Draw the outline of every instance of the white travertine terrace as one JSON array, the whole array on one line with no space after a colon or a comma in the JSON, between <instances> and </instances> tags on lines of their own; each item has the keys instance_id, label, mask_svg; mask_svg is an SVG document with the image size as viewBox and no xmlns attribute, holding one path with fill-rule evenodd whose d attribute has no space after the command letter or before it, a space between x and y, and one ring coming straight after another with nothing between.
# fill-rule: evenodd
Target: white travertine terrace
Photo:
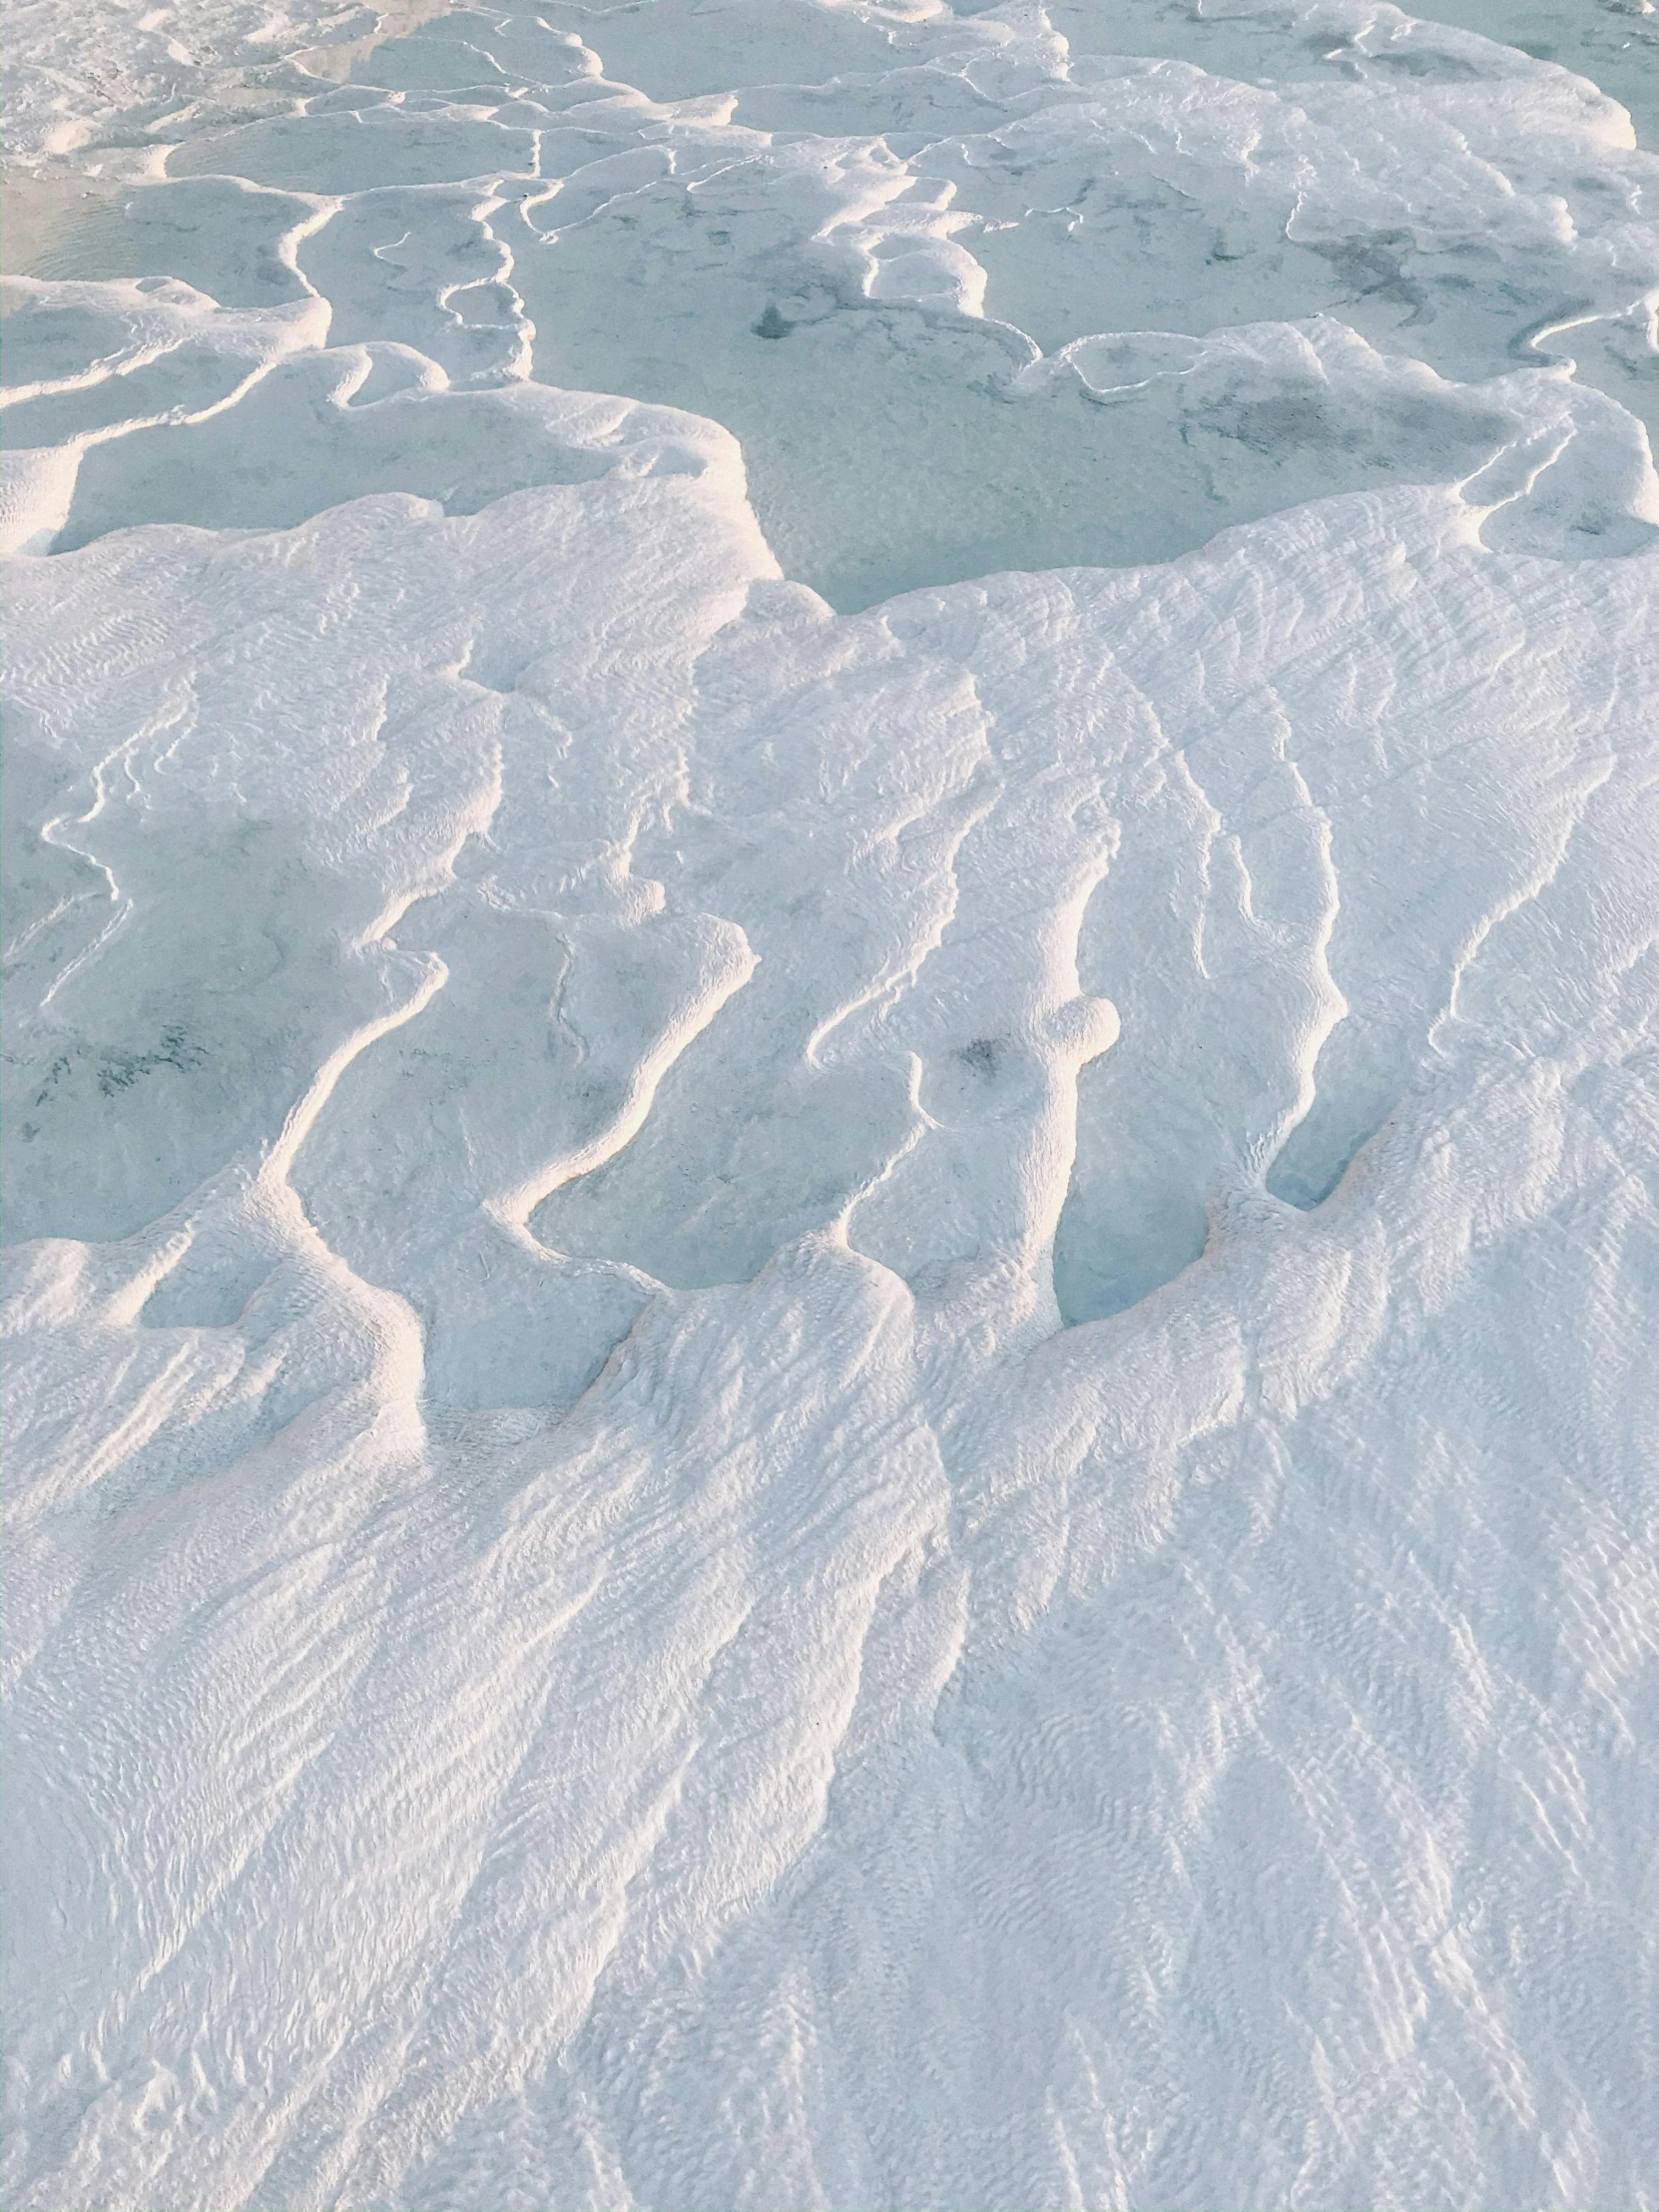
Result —
<instances>
[{"instance_id":1,"label":"white travertine terrace","mask_svg":"<svg viewBox=\"0 0 1659 2212\"><path fill-rule=\"evenodd\" d=\"M8 2211L719 2212L1658 2206L1659 1409L1659 484L1654 469L1659 169L1613 92L1653 54L1645 18L1568 10L1554 61L1370 0L1013 0L988 10L741 0L197 15L17 0L13 147L42 191L88 195L5 278L6 2046Z\"/></svg>"}]
</instances>

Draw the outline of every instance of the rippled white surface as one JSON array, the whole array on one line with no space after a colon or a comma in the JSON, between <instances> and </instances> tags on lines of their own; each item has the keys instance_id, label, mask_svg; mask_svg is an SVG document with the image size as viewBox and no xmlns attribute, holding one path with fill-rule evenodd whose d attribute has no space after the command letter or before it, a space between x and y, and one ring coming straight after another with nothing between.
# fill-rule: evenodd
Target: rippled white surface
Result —
<instances>
[{"instance_id":1,"label":"rippled white surface","mask_svg":"<svg viewBox=\"0 0 1659 2212\"><path fill-rule=\"evenodd\" d=\"M1659 2203L1656 1313L1659 1308L1659 486L1653 466L1659 160L1636 143L1652 30L1608 6L1558 11L1551 59L1365 0L1062 0L976 12L771 0L192 16L16 5L12 145L32 189L75 201L6 286L7 2206L93 2211L1054 2208L1648 2207Z\"/></svg>"}]
</instances>

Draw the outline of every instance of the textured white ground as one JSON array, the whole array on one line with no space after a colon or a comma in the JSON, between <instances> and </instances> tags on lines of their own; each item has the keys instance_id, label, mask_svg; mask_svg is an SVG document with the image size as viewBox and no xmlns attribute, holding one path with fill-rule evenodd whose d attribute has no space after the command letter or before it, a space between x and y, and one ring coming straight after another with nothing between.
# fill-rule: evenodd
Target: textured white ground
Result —
<instances>
[{"instance_id":1,"label":"textured white ground","mask_svg":"<svg viewBox=\"0 0 1659 2212\"><path fill-rule=\"evenodd\" d=\"M1542 2212L1659 2207L1659 163L1635 130L1659 64L1645 0L1551 8L1553 61L1478 36L1528 12L1470 1L1450 28L1366 0L1019 0L985 11L771 0L298 11L15 0L11 150L57 212L6 286L6 2212Z\"/></svg>"}]
</instances>

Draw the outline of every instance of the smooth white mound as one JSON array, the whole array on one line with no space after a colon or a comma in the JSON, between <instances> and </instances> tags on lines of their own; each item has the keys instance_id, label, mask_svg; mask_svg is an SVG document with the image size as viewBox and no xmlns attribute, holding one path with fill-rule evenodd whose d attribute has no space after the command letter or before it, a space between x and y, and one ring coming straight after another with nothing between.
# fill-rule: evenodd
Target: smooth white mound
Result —
<instances>
[{"instance_id":1,"label":"smooth white mound","mask_svg":"<svg viewBox=\"0 0 1659 2212\"><path fill-rule=\"evenodd\" d=\"M1655 2206L1659 1401L1648 1344L1659 1318L1659 487L1635 400L1650 366L1659 171L1610 102L1558 69L1375 5L1099 12L1140 40L1114 59L1082 4L964 14L658 2L645 10L459 11L369 52L337 92L302 73L283 116L177 118L173 169L8 292L6 922L8 2204L36 2211L1126 2208Z\"/></svg>"}]
</instances>

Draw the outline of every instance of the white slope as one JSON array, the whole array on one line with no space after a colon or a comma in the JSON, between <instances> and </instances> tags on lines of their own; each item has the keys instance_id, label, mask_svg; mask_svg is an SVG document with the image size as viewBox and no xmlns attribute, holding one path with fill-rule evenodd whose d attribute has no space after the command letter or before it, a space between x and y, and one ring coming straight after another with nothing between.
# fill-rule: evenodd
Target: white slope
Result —
<instances>
[{"instance_id":1,"label":"white slope","mask_svg":"<svg viewBox=\"0 0 1659 2212\"><path fill-rule=\"evenodd\" d=\"M642 9L461 9L360 52L336 89L281 25L273 112L143 107L139 43L79 141L83 170L174 151L6 288L6 2178L17 2212L469 2212L1549 2207L1659 2206L1659 493L1649 444L1659 172L1616 103L1559 67L1367 1L950 11L657 0ZM202 22L206 58L235 92L249 30Z\"/></svg>"}]
</instances>

